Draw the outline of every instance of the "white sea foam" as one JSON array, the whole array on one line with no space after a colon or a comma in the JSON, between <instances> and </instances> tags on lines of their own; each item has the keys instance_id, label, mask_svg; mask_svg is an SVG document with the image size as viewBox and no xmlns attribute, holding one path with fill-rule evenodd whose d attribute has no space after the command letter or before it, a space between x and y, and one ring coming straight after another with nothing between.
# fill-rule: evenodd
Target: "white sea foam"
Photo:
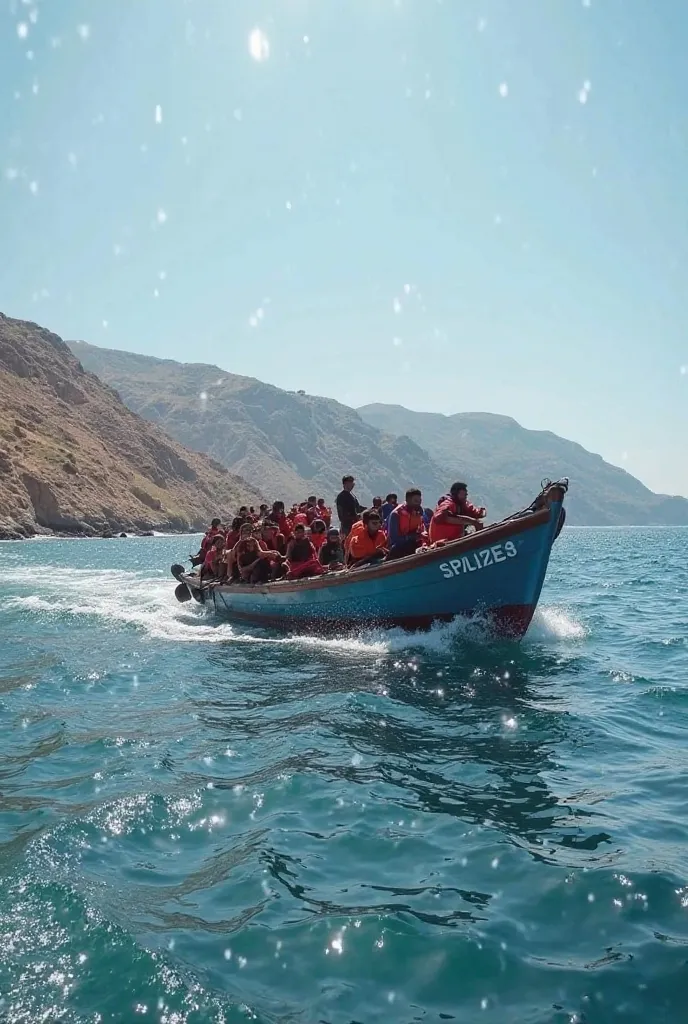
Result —
<instances>
[{"instance_id":1,"label":"white sea foam","mask_svg":"<svg viewBox=\"0 0 688 1024\"><path fill-rule=\"evenodd\" d=\"M118 570L92 570L42 566L24 568L19 579L16 571L0 571L0 586L16 588L19 581L29 593L6 597L1 607L7 610L17 609L36 614L95 616L109 623L129 624L138 627L154 638L176 642L291 645L324 649L347 656L356 655L380 657L411 649L441 653L458 641L492 643L493 637L486 622L478 619L435 624L429 631L411 634L399 628L361 630L357 635L338 638L303 635L282 637L261 635L260 631L250 632L214 618L210 611L191 603L181 605L175 600L173 582L163 577L151 578L135 572ZM555 640L577 640L587 635L584 627L562 608L544 606L537 611L527 637L540 643Z\"/></svg>"},{"instance_id":2,"label":"white sea foam","mask_svg":"<svg viewBox=\"0 0 688 1024\"><path fill-rule=\"evenodd\" d=\"M544 605L537 608L526 639L540 641L555 640L581 640L588 634L586 628L567 610L559 606L550 606Z\"/></svg>"}]
</instances>

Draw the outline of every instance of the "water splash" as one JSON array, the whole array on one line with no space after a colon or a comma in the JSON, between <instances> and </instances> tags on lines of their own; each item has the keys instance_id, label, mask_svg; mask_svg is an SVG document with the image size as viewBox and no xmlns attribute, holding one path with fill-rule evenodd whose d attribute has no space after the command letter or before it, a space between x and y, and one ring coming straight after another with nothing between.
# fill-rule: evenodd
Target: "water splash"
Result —
<instances>
[{"instance_id":1,"label":"water splash","mask_svg":"<svg viewBox=\"0 0 688 1024\"><path fill-rule=\"evenodd\" d=\"M428 652L447 652L459 642L493 644L494 636L487 620L479 617L435 624L428 632L410 633L400 628L374 628L361 630L354 635L337 638L310 635L266 636L259 629L247 632L213 617L210 611L195 605L179 605L174 598L172 582L164 577L151 577L134 571L77 569L60 567L28 567L22 570L21 583L28 592L7 596L0 608L42 615L95 616L109 623L129 625L142 629L152 638L174 642L294 645L309 648L320 648L346 655L366 655L376 658L411 649ZM587 630L564 608L544 606L537 611L527 638L540 642L583 639ZM15 588L18 582L16 572L0 571L0 585Z\"/></svg>"}]
</instances>

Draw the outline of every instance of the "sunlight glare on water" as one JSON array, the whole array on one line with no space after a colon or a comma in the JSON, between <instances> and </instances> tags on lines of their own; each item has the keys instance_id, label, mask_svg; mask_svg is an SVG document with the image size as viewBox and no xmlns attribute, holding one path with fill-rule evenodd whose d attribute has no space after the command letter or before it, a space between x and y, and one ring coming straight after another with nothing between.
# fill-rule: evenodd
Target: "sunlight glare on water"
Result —
<instances>
[{"instance_id":1,"label":"sunlight glare on water","mask_svg":"<svg viewBox=\"0 0 688 1024\"><path fill-rule=\"evenodd\" d=\"M7 544L0 576L0 627L9 640L0 653L3 779L0 824L5 876L0 898L0 990L7 1021L129 1019L156 1012L155 1020L270 1021L309 1007L309 1020L410 1020L419 1005L433 1018L472 1020L676 1020L683 998L681 948L688 938L680 779L687 652L684 609L688 578L674 556L683 531L571 531L561 535L536 620L520 646L492 639L481 622L442 624L423 634L373 629L352 639L281 635L214 620L201 607L176 604L165 567L194 546L191 538ZM658 570L638 588L651 544ZM676 592L666 593L663 568L673 559Z\"/></svg>"}]
</instances>

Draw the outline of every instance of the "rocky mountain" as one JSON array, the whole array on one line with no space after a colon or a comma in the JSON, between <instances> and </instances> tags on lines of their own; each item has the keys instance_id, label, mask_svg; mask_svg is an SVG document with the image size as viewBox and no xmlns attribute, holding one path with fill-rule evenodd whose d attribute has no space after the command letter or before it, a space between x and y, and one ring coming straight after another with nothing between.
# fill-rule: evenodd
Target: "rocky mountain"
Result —
<instances>
[{"instance_id":1,"label":"rocky mountain","mask_svg":"<svg viewBox=\"0 0 688 1024\"><path fill-rule=\"evenodd\" d=\"M253 488L204 455L189 451L128 409L114 390L86 371L63 340L38 325L0 315L0 538L17 538L50 531L72 534L132 531L201 529L214 514L229 514L241 503L261 500Z\"/></svg>"},{"instance_id":2,"label":"rocky mountain","mask_svg":"<svg viewBox=\"0 0 688 1024\"><path fill-rule=\"evenodd\" d=\"M391 436L364 422L356 411L333 400L283 390L251 378L234 375L209 365L180 363L123 352L102 349L80 342L70 345L85 366L114 387L131 409L160 427L183 444L209 454L235 472L255 482L265 494L291 502L302 499L313 491L331 501L341 488L341 475L351 471L357 478L356 492L364 502L395 487L401 489L413 482L434 500L444 489L444 475L417 443L409 438Z\"/></svg>"},{"instance_id":3,"label":"rocky mountain","mask_svg":"<svg viewBox=\"0 0 688 1024\"><path fill-rule=\"evenodd\" d=\"M488 506L491 515L500 515L531 500L534 482L544 475L552 479L569 476L571 489L568 501L569 521L581 525L688 525L688 500L679 497L655 494L627 472L604 461L601 457L549 431L527 430L509 417L483 413L459 413L451 416L411 411L401 406L374 404L360 408L358 412L368 424L399 436L410 436L429 451L434 460L444 468L446 476L467 481Z\"/></svg>"},{"instance_id":4,"label":"rocky mountain","mask_svg":"<svg viewBox=\"0 0 688 1024\"><path fill-rule=\"evenodd\" d=\"M474 501L487 505L490 519L497 519L532 501L542 478L570 477L569 522L581 525L688 524L688 500L653 493L634 477L581 447L550 432L526 430L509 417L483 413L462 413L451 416L412 412L400 406L370 405L356 411L333 400L285 391L252 378L237 376L208 365L181 363L95 347L79 342L71 345L85 366L117 389L128 406L189 447L206 452L235 472L253 481L267 495L293 501L312 491L331 499L339 489L341 476L347 470L357 475L357 494L366 501L393 488L401 493L410 482L421 486L430 504L456 479L466 478Z\"/></svg>"}]
</instances>

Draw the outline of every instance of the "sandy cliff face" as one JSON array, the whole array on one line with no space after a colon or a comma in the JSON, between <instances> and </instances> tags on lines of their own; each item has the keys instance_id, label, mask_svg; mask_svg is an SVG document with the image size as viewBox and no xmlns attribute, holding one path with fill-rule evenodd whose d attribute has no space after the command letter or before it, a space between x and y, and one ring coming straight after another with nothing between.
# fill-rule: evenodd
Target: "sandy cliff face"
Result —
<instances>
[{"instance_id":1,"label":"sandy cliff face","mask_svg":"<svg viewBox=\"0 0 688 1024\"><path fill-rule=\"evenodd\" d=\"M201 529L213 515L230 515L241 502L257 503L261 497L251 486L208 457L189 451L125 407L116 392L83 368L62 339L37 325L0 315L0 538L27 536L48 531L82 534L112 531Z\"/></svg>"}]
</instances>

